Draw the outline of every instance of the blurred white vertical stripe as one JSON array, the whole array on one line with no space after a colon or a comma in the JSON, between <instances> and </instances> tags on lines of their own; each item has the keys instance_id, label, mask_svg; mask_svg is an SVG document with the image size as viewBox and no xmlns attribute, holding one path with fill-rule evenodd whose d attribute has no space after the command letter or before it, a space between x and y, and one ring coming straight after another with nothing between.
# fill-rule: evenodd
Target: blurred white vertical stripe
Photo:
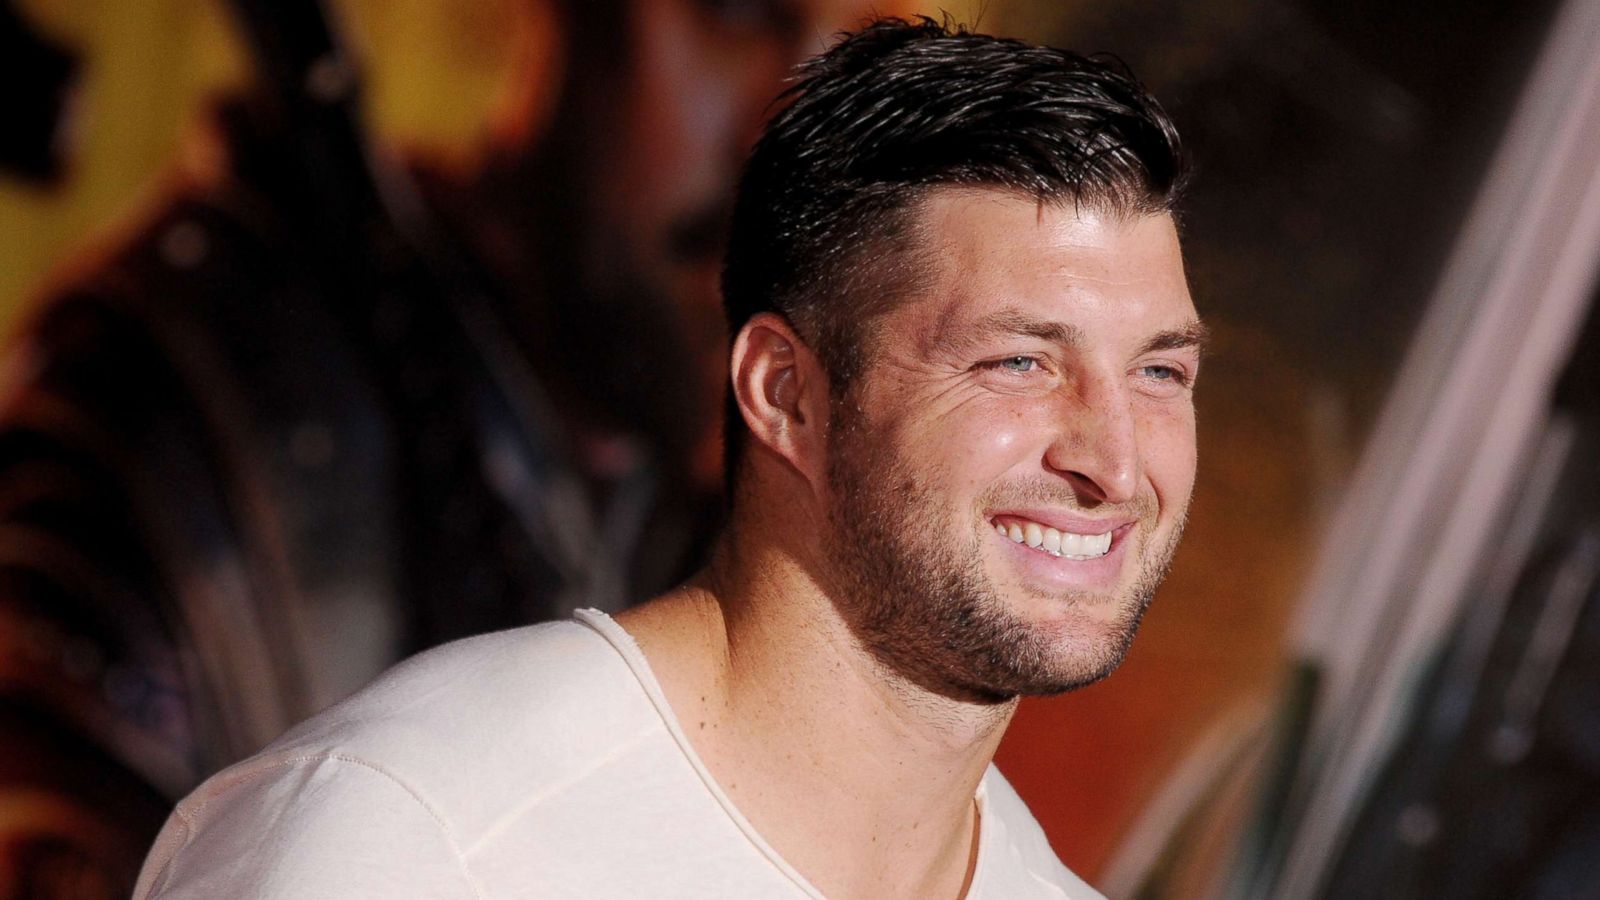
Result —
<instances>
[{"instance_id":1,"label":"blurred white vertical stripe","mask_svg":"<svg viewBox=\"0 0 1600 900\"><path fill-rule=\"evenodd\" d=\"M1549 396L1593 296L1600 263L1600 0L1568 0L1559 10L1376 427L1331 527L1301 603L1297 651L1321 671L1321 691L1294 797L1287 856L1272 897L1313 897L1368 782L1391 748L1421 669L1454 622L1523 478L1546 421Z\"/></svg>"}]
</instances>

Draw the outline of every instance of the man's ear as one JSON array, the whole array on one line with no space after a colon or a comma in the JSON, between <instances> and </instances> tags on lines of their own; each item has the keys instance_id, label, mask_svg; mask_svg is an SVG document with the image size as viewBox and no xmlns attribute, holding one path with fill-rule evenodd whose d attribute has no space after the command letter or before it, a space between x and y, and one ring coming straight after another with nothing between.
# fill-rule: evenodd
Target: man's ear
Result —
<instances>
[{"instance_id":1,"label":"man's ear","mask_svg":"<svg viewBox=\"0 0 1600 900\"><path fill-rule=\"evenodd\" d=\"M783 316L763 312L749 319L734 338L730 361L733 396L754 444L759 444L783 459L815 488L823 484L825 473L825 442L829 396L827 378L819 359Z\"/></svg>"}]
</instances>

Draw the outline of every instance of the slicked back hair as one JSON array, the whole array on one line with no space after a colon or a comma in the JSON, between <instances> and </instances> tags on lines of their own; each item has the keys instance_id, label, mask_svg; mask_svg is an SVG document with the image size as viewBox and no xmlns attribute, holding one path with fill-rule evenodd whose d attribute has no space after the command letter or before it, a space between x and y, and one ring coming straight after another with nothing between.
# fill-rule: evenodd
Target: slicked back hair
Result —
<instances>
[{"instance_id":1,"label":"slicked back hair","mask_svg":"<svg viewBox=\"0 0 1600 900\"><path fill-rule=\"evenodd\" d=\"M883 19L850 34L803 66L751 154L739 184L722 283L731 336L758 312L781 313L820 357L834 399L842 397L863 367L867 324L929 276L933 263L917 253L916 212L930 191L942 187L990 188L1044 203L1067 203L1099 213L1126 216L1172 212L1187 179L1187 166L1177 130L1160 106L1121 64L975 33L924 17L915 20ZM730 395L726 427L726 466L731 495L747 429Z\"/></svg>"}]
</instances>

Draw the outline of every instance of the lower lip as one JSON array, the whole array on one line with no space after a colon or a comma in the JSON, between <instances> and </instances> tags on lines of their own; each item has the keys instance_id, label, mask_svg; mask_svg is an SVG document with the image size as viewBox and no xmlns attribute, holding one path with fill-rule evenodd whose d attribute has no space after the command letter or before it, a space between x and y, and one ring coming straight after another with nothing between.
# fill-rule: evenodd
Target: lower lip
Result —
<instances>
[{"instance_id":1,"label":"lower lip","mask_svg":"<svg viewBox=\"0 0 1600 900\"><path fill-rule=\"evenodd\" d=\"M989 531L993 538L1003 544L1032 580L1054 588L1100 588L1114 586L1121 578L1128 539L1133 526L1125 525L1112 532L1112 544L1105 555L1089 559L1074 559L1064 556L1059 557L1014 541L996 531L991 522Z\"/></svg>"}]
</instances>

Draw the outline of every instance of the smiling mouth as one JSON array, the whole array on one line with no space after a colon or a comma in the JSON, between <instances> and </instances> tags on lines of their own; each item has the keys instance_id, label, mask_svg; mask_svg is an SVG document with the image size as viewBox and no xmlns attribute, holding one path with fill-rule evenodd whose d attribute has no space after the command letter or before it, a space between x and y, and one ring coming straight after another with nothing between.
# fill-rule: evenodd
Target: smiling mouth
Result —
<instances>
[{"instance_id":1,"label":"smiling mouth","mask_svg":"<svg viewBox=\"0 0 1600 900\"><path fill-rule=\"evenodd\" d=\"M1060 531L1053 527L1027 520L1012 518L1005 522L994 520L996 532L1014 542L1050 556L1074 560L1089 560L1099 558L1107 554L1112 544L1113 531L1097 534L1080 534Z\"/></svg>"}]
</instances>

